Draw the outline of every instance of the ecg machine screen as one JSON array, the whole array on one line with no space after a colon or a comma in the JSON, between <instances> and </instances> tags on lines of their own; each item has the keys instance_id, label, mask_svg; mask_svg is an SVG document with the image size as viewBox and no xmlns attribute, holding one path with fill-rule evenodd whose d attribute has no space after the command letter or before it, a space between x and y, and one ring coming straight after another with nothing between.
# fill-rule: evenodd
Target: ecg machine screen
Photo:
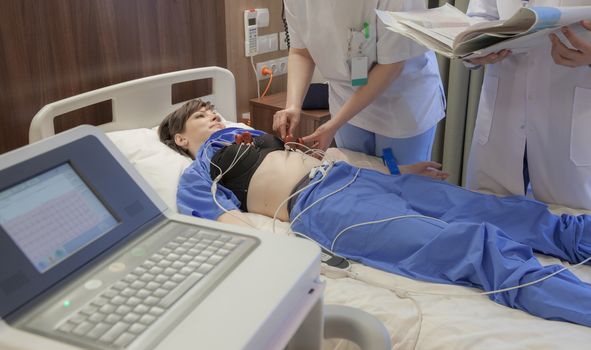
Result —
<instances>
[{"instance_id":1,"label":"ecg machine screen","mask_svg":"<svg viewBox=\"0 0 591 350\"><path fill-rule=\"evenodd\" d=\"M40 273L45 272L111 230L119 223L83 181L69 164L65 163L0 192L0 225Z\"/></svg>"}]
</instances>

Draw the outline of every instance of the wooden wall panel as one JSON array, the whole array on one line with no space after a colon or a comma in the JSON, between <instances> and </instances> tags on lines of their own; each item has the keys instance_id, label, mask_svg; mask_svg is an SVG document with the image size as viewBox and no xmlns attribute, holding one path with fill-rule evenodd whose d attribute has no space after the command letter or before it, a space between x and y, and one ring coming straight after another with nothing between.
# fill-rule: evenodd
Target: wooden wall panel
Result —
<instances>
[{"instance_id":1,"label":"wooden wall panel","mask_svg":"<svg viewBox=\"0 0 591 350\"><path fill-rule=\"evenodd\" d=\"M237 89L237 100L238 116L249 111L249 100L257 96L255 75L250 62L249 58L245 56L244 47L244 37L243 10L251 8L268 8L270 20L269 26L264 28L259 28L259 35L277 33L284 30L281 18L282 0L225 0L226 24L227 68L232 71L236 79ZM274 77L272 85L268 93L269 94L286 90L286 75ZM287 50L283 50L254 56L254 63L288 55ZM267 80L261 80L261 94L266 85Z\"/></svg>"},{"instance_id":2,"label":"wooden wall panel","mask_svg":"<svg viewBox=\"0 0 591 350\"><path fill-rule=\"evenodd\" d=\"M0 5L0 129L0 154L28 143L28 125L36 112L47 103L80 93L128 80L165 72L211 65L226 66L225 2L216 0L1 0ZM104 120L105 108L99 108L94 112L84 115L82 121L93 124ZM55 127L60 129L70 126L63 124Z\"/></svg>"}]
</instances>

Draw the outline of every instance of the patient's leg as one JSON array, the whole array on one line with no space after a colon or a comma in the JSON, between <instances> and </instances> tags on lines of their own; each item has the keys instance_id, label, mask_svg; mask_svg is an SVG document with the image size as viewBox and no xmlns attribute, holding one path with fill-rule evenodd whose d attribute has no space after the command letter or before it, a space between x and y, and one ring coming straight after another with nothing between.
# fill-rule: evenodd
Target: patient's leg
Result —
<instances>
[{"instance_id":1,"label":"patient's leg","mask_svg":"<svg viewBox=\"0 0 591 350\"><path fill-rule=\"evenodd\" d=\"M543 267L534 256L531 248L510 238L496 226L486 223L448 223L421 216L399 197L405 193L399 187L402 177L385 177L369 171L361 171L355 181L351 182L356 172L354 168L337 165L329 174L327 180L299 197L291 214L294 231L303 233L326 247L333 247L337 253L376 268L425 281L457 284L476 287L488 291L510 287L533 281L556 270L556 266ZM535 285L492 295L491 299L501 304L520 309L548 319L564 320L591 326L591 287L577 279L572 273L565 271ZM474 205L486 205L476 196L472 196ZM444 203L443 196L451 192L437 193L436 198ZM330 195L347 184L347 189ZM384 184L379 182L385 179L390 181Z\"/></svg>"},{"instance_id":2,"label":"patient's leg","mask_svg":"<svg viewBox=\"0 0 591 350\"><path fill-rule=\"evenodd\" d=\"M473 224L469 223L451 224L436 223L423 218L408 218L385 223L351 229L341 235L335 246L338 253L376 268L421 280L442 283L450 283L475 287L487 291L498 290L523 284L537 280L561 268L557 265L543 267L535 257L531 248L510 239L497 227L490 224ZM546 319L567 321L591 327L591 287L581 281L569 271L564 271L556 275L534 285L490 295L490 299L498 303L512 308L516 308ZM323 227L327 232L331 231L331 227ZM344 228L339 225L339 232ZM309 213L314 216L320 213Z\"/></svg>"},{"instance_id":3,"label":"patient's leg","mask_svg":"<svg viewBox=\"0 0 591 350\"><path fill-rule=\"evenodd\" d=\"M399 263L399 268L411 270L416 274L428 274L441 277L455 283L464 284L469 283L486 291L502 289L534 281L548 275L562 267L555 265L545 267L540 264L529 247L511 240L498 228L489 224L449 224L427 244L404 260ZM569 271L564 271L556 275L534 285L490 295L490 299L496 302L513 308L517 308L546 319L567 321L584 325L591 326L591 286L582 282Z\"/></svg>"},{"instance_id":4,"label":"patient's leg","mask_svg":"<svg viewBox=\"0 0 591 350\"><path fill-rule=\"evenodd\" d=\"M591 255L591 217L587 215L576 216L564 214L559 216L551 213L545 204L519 196L500 197L492 195L485 195L443 182L418 176L402 176L398 180L401 190L400 196L406 200L413 209L423 214L439 218L447 222L471 222L475 223L488 222L498 226L512 239L527 245L538 251L564 259L571 262L580 262Z\"/></svg>"}]
</instances>

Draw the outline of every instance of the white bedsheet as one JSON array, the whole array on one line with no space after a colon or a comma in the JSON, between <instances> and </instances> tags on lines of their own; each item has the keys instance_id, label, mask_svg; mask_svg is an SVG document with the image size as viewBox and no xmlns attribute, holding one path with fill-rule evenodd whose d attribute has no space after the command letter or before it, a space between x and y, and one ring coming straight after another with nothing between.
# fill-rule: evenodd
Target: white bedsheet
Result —
<instances>
[{"instance_id":1,"label":"white bedsheet","mask_svg":"<svg viewBox=\"0 0 591 350\"><path fill-rule=\"evenodd\" d=\"M478 291L463 287L422 282L391 274L358 264L353 264L349 276L330 273L324 276L327 282L324 301L328 304L342 304L360 308L376 316L385 324L391 335L395 349L547 349L588 348L591 343L591 328L560 322L543 320L518 310L514 310L494 303L484 296L477 295ZM175 196L179 177L183 170L190 164L190 160L174 152L159 142L155 131L151 129L136 129L109 133L109 136L170 207L176 209ZM378 159L360 154L331 149L328 156L334 159L343 159L360 166L386 170ZM257 214L248 214L251 220L262 230L272 231L272 219ZM357 349L355 345L344 341L334 340L326 343L326 349ZM455 294L464 293L473 296L439 296L408 293L408 291L424 291ZM591 267L586 266L573 272L591 284ZM276 222L277 234L287 234L289 227L288 223ZM560 263L557 259L539 256L543 263ZM559 212L565 208L553 208Z\"/></svg>"}]
</instances>

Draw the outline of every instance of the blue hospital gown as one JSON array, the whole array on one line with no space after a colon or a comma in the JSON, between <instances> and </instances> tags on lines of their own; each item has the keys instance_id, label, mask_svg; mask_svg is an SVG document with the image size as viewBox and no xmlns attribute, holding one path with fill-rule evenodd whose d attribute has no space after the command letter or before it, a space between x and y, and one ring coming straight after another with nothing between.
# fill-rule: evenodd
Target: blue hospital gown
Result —
<instances>
[{"instance_id":1,"label":"blue hospital gown","mask_svg":"<svg viewBox=\"0 0 591 350\"><path fill-rule=\"evenodd\" d=\"M234 135L242 133L246 131L250 132L253 136L259 136L265 133L257 130L249 130L233 127L220 130L211 135L198 151L196 158L189 167L185 170L180 179L177 191L177 206L180 213L208 219L215 220L225 212L214 203L211 191L212 183L210 172L210 161L214 154L229 143L234 142ZM216 194L216 198L219 204L227 210L239 210L240 202L232 192L218 183Z\"/></svg>"}]
</instances>

